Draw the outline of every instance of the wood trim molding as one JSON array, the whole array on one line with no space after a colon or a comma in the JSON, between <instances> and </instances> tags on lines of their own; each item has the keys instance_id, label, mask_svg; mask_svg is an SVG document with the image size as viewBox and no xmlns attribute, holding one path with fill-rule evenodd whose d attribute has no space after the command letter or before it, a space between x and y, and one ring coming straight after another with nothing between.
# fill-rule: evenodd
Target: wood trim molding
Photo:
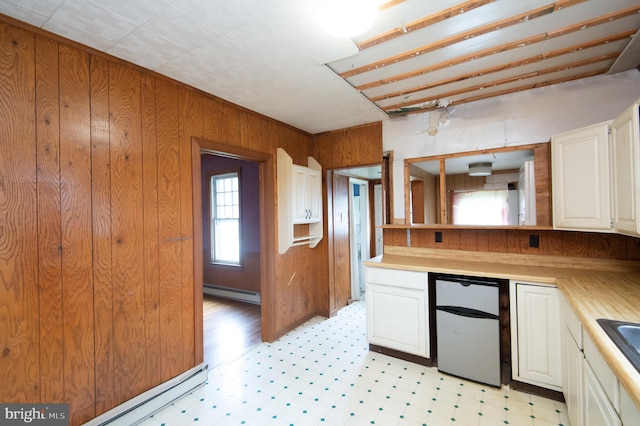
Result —
<instances>
[{"instance_id":1,"label":"wood trim molding","mask_svg":"<svg viewBox=\"0 0 640 426\"><path fill-rule=\"evenodd\" d=\"M195 294L198 295L200 305L196 312L196 324L197 328L196 339L200 339L196 346L199 351L198 356L202 357L202 274L203 262L202 239L202 210L201 201L202 197L200 159L201 153L207 153L237 159L259 162L260 219L261 233L260 245L261 249L261 258L260 287L262 311L262 341L272 341L277 338L276 321L275 315L276 305L274 284L275 280L275 252L277 254L275 230L272 225L275 221L275 163L273 155L228 144L197 137L192 137L192 154L194 235L194 276Z\"/></svg>"}]
</instances>

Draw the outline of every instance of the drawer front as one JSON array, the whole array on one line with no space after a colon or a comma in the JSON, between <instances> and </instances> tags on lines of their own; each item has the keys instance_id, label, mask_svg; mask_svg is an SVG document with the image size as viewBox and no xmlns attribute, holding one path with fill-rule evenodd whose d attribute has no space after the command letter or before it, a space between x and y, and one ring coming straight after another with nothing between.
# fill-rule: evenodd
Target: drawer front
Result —
<instances>
[{"instance_id":1,"label":"drawer front","mask_svg":"<svg viewBox=\"0 0 640 426\"><path fill-rule=\"evenodd\" d=\"M563 310L564 320L567 327L578 347L581 351L583 348L583 332L582 325L575 314L572 309L569 305L565 300L563 304Z\"/></svg>"},{"instance_id":2,"label":"drawer front","mask_svg":"<svg viewBox=\"0 0 640 426\"><path fill-rule=\"evenodd\" d=\"M425 272L408 271L392 269L366 267L366 282L372 284L378 284L410 289L422 290L426 290L427 286L427 273Z\"/></svg>"}]
</instances>

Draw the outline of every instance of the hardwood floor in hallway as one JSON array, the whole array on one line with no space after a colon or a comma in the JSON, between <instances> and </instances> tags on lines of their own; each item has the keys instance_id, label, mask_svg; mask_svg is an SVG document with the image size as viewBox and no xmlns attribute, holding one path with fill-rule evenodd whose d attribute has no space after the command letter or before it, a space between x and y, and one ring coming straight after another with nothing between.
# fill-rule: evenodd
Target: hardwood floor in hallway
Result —
<instances>
[{"instance_id":1,"label":"hardwood floor in hallway","mask_svg":"<svg viewBox=\"0 0 640 426\"><path fill-rule=\"evenodd\" d=\"M212 369L237 358L250 348L261 342L261 306L254 304L216 297L204 294L203 299L204 362Z\"/></svg>"}]
</instances>

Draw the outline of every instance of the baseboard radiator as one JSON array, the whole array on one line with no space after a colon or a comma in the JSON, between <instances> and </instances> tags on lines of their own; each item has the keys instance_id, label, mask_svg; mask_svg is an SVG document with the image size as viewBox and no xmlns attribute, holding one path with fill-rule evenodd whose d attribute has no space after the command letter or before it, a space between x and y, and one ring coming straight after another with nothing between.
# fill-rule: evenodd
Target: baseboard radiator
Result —
<instances>
[{"instance_id":1,"label":"baseboard radiator","mask_svg":"<svg viewBox=\"0 0 640 426\"><path fill-rule=\"evenodd\" d=\"M231 288L204 283L203 290L204 294L221 297L242 301L253 303L259 305L261 302L260 293L250 291Z\"/></svg>"},{"instance_id":2,"label":"baseboard radiator","mask_svg":"<svg viewBox=\"0 0 640 426\"><path fill-rule=\"evenodd\" d=\"M208 366L204 364L200 365L189 370L176 377L165 382L133 398L106 412L86 423L85 426L126 426L137 425L176 400L184 396L205 383L208 378Z\"/></svg>"}]
</instances>

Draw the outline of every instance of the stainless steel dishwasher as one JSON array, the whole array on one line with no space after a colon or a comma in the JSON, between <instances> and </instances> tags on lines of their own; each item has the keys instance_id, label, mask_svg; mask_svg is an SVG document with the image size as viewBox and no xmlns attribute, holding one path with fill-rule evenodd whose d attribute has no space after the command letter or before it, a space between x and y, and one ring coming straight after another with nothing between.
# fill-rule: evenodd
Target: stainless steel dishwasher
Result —
<instances>
[{"instance_id":1,"label":"stainless steel dishwasher","mask_svg":"<svg viewBox=\"0 0 640 426\"><path fill-rule=\"evenodd\" d=\"M445 275L439 275L435 280L437 363L440 371L479 382L499 387L501 382L499 299L499 284L497 280Z\"/></svg>"}]
</instances>

